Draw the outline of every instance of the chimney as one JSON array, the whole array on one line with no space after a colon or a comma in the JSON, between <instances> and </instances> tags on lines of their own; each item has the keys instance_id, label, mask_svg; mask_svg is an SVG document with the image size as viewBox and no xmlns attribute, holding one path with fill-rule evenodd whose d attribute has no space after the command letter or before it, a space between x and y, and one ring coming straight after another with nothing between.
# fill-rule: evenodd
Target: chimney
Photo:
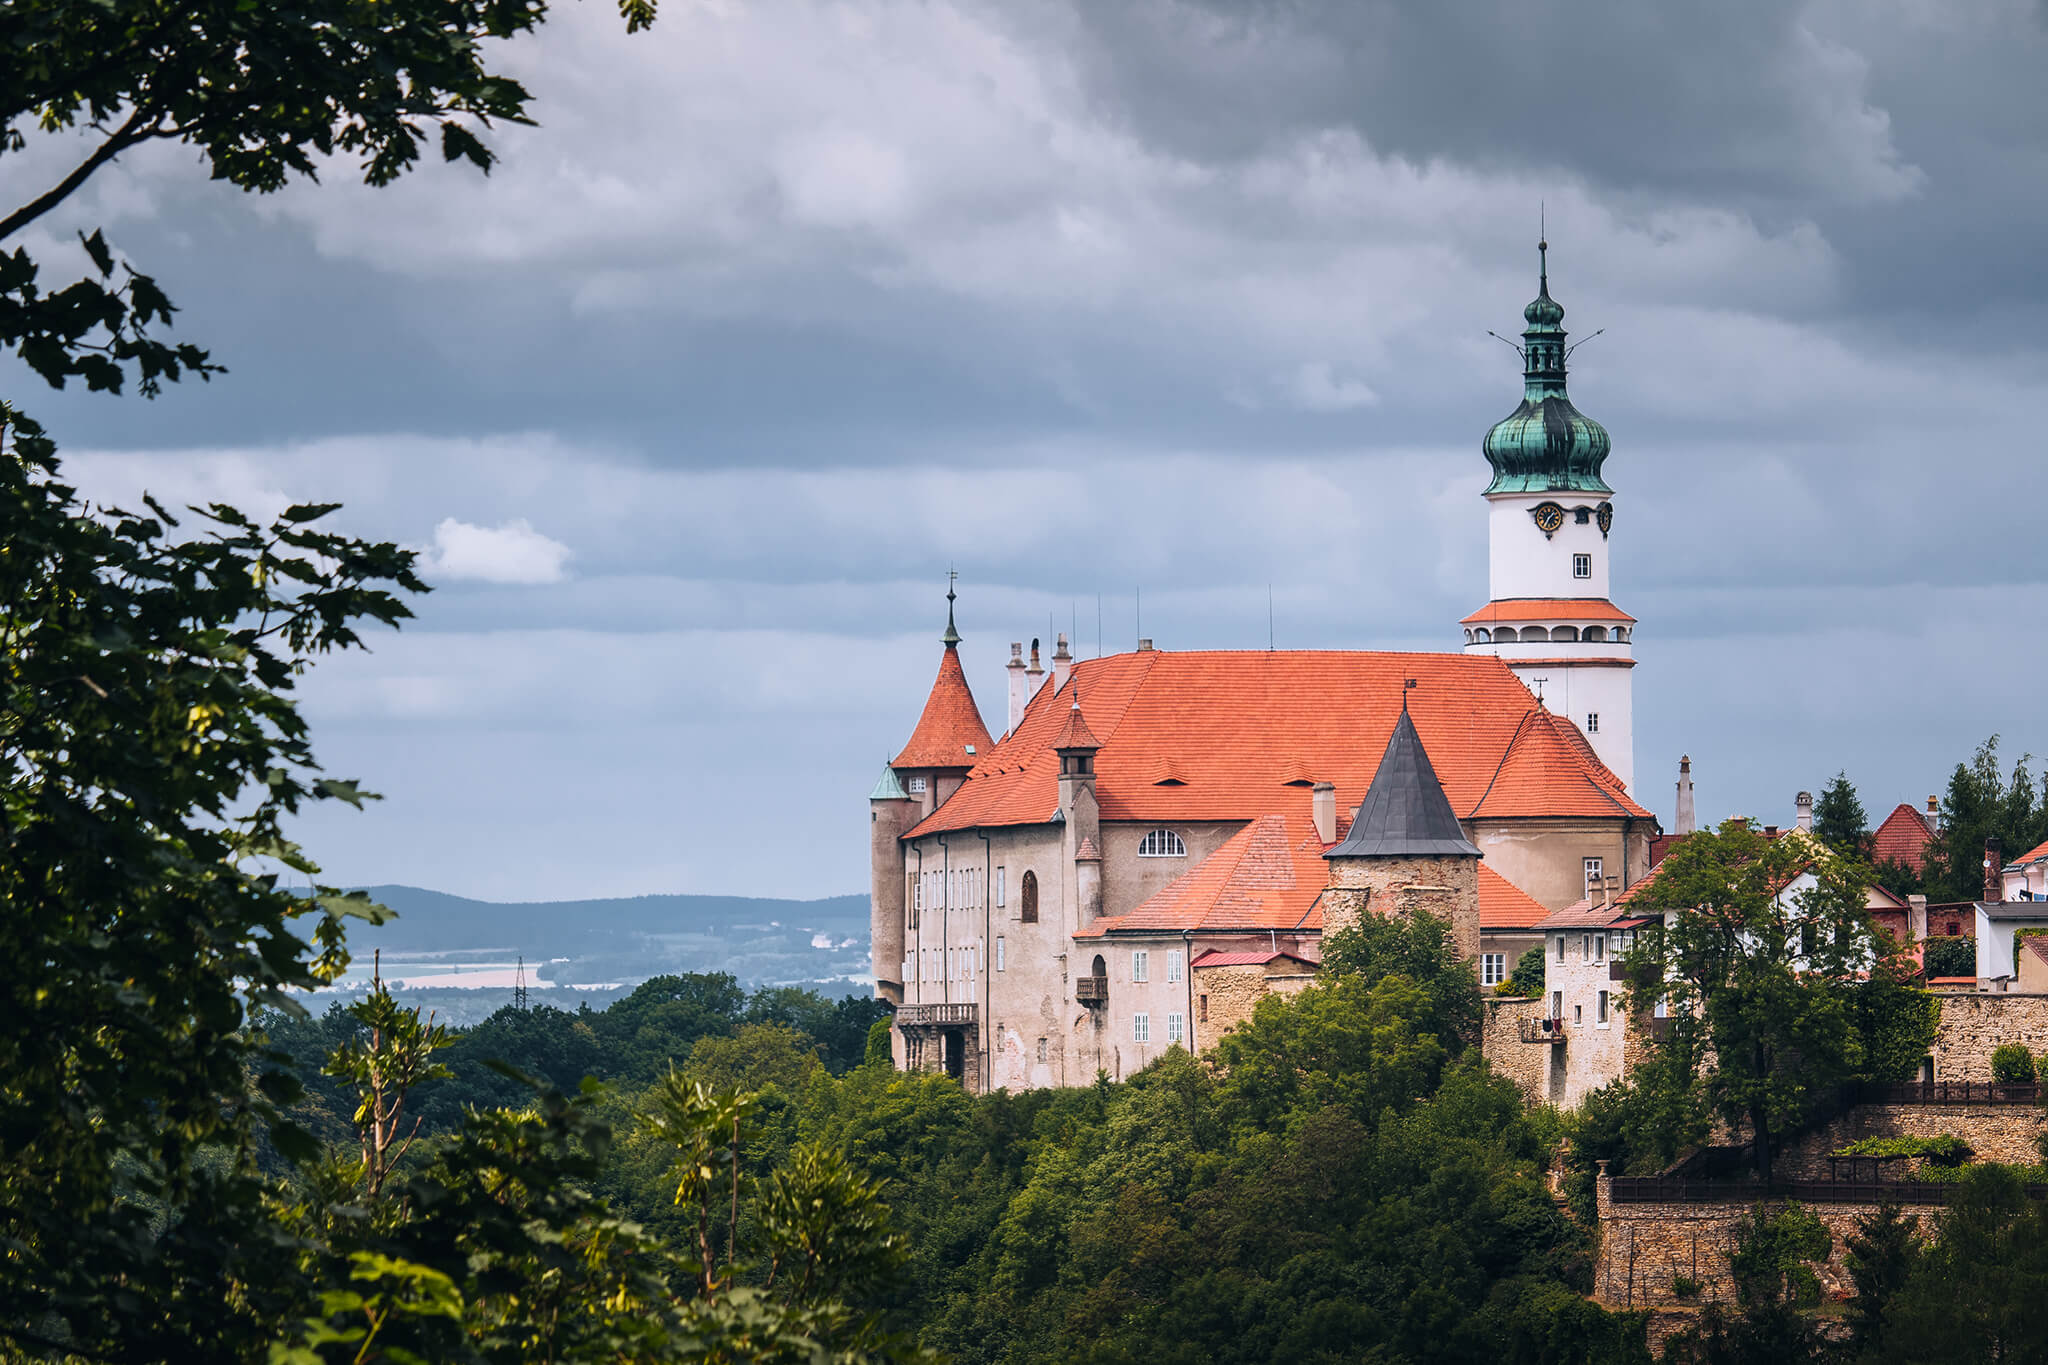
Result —
<instances>
[{"instance_id":1,"label":"chimney","mask_svg":"<svg viewBox=\"0 0 2048 1365\"><path fill-rule=\"evenodd\" d=\"M1774 824L1768 824L1764 826L1764 836L1769 839L1775 839L1779 833L1779 827Z\"/></svg>"},{"instance_id":2,"label":"chimney","mask_svg":"<svg viewBox=\"0 0 2048 1365\"><path fill-rule=\"evenodd\" d=\"M1022 657L1022 642L1013 642L1011 658L1006 666L1008 678L1008 709L1007 732L1014 732L1021 722L1026 705L1030 697L1030 690Z\"/></svg>"},{"instance_id":3,"label":"chimney","mask_svg":"<svg viewBox=\"0 0 2048 1365\"><path fill-rule=\"evenodd\" d=\"M1927 914L1928 902L1926 895L1916 893L1908 895L1908 930L1912 940L1917 941L1926 938L1928 930Z\"/></svg>"},{"instance_id":4,"label":"chimney","mask_svg":"<svg viewBox=\"0 0 2048 1365\"><path fill-rule=\"evenodd\" d=\"M1810 832L1813 826L1813 817L1814 797L1810 792L1802 791L1795 796L1796 818L1795 825L1798 830Z\"/></svg>"},{"instance_id":5,"label":"chimney","mask_svg":"<svg viewBox=\"0 0 2048 1365\"><path fill-rule=\"evenodd\" d=\"M1072 657L1069 651L1067 634L1062 632L1056 636L1056 647L1053 655L1052 684L1057 695L1064 688L1072 672Z\"/></svg>"},{"instance_id":6,"label":"chimney","mask_svg":"<svg viewBox=\"0 0 2048 1365\"><path fill-rule=\"evenodd\" d=\"M1040 661L1040 643L1038 637L1031 639L1029 665L1026 671L1026 693L1027 701L1037 693L1044 681L1044 669Z\"/></svg>"},{"instance_id":7,"label":"chimney","mask_svg":"<svg viewBox=\"0 0 2048 1365\"><path fill-rule=\"evenodd\" d=\"M1333 783L1317 781L1312 788L1312 815L1318 838L1326 846L1336 842L1337 809Z\"/></svg>"},{"instance_id":8,"label":"chimney","mask_svg":"<svg viewBox=\"0 0 2048 1365\"><path fill-rule=\"evenodd\" d=\"M1927 798L1926 809L1926 822L1933 829L1938 832L1940 828L1940 819L1938 798L1931 793Z\"/></svg>"},{"instance_id":9,"label":"chimney","mask_svg":"<svg viewBox=\"0 0 2048 1365\"><path fill-rule=\"evenodd\" d=\"M2001 842L1996 836L1986 838L1983 871L1983 901L1997 904L2003 900Z\"/></svg>"},{"instance_id":10,"label":"chimney","mask_svg":"<svg viewBox=\"0 0 2048 1365\"><path fill-rule=\"evenodd\" d=\"M1674 835L1685 835L1695 832L1696 823L1693 786L1689 756L1681 756L1679 771L1674 828Z\"/></svg>"},{"instance_id":11,"label":"chimney","mask_svg":"<svg viewBox=\"0 0 2048 1365\"><path fill-rule=\"evenodd\" d=\"M1151 652L1154 648L1153 641L1151 637L1141 637L1137 643L1137 652Z\"/></svg>"}]
</instances>

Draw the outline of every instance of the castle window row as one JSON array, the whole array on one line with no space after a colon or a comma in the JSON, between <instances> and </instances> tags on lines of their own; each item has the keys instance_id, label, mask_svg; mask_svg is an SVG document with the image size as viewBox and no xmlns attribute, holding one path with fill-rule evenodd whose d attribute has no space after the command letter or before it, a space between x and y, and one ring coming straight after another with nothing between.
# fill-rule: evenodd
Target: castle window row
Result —
<instances>
[{"instance_id":1,"label":"castle window row","mask_svg":"<svg viewBox=\"0 0 2048 1365\"><path fill-rule=\"evenodd\" d=\"M1505 625L1494 628L1484 627L1466 628L1466 644L1485 643L1571 642L1627 643L1630 629L1625 626L1608 627L1600 625L1581 627L1566 625L1551 627L1536 625L1519 628Z\"/></svg>"}]
</instances>

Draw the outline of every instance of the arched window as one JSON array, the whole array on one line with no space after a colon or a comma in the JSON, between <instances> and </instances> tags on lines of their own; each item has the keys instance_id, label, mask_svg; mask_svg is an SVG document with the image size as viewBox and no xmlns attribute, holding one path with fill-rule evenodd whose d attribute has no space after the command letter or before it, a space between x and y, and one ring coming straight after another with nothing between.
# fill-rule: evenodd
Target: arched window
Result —
<instances>
[{"instance_id":1,"label":"arched window","mask_svg":"<svg viewBox=\"0 0 2048 1365\"><path fill-rule=\"evenodd\" d=\"M1091 976L1098 979L1106 979L1107 972L1105 959L1100 955L1096 955L1093 960Z\"/></svg>"},{"instance_id":2,"label":"arched window","mask_svg":"<svg viewBox=\"0 0 2048 1365\"><path fill-rule=\"evenodd\" d=\"M1491 643L1491 637L1489 628L1482 627L1477 630L1478 643Z\"/></svg>"},{"instance_id":3,"label":"arched window","mask_svg":"<svg viewBox=\"0 0 2048 1365\"><path fill-rule=\"evenodd\" d=\"M1549 634L1552 641L1576 641L1578 637L1578 630L1575 626L1566 625L1553 628Z\"/></svg>"},{"instance_id":4,"label":"arched window","mask_svg":"<svg viewBox=\"0 0 2048 1365\"><path fill-rule=\"evenodd\" d=\"M1585 628L1582 637L1585 641L1594 642L1604 642L1607 638L1607 627L1594 625Z\"/></svg>"},{"instance_id":5,"label":"arched window","mask_svg":"<svg viewBox=\"0 0 2048 1365\"><path fill-rule=\"evenodd\" d=\"M1035 872L1027 870L1022 878L1021 887L1020 921L1024 923L1037 923L1039 918L1038 885Z\"/></svg>"},{"instance_id":6,"label":"arched window","mask_svg":"<svg viewBox=\"0 0 2048 1365\"><path fill-rule=\"evenodd\" d=\"M1187 857L1187 848L1178 833L1167 829L1156 829L1147 833L1141 840L1138 851L1139 857Z\"/></svg>"}]
</instances>

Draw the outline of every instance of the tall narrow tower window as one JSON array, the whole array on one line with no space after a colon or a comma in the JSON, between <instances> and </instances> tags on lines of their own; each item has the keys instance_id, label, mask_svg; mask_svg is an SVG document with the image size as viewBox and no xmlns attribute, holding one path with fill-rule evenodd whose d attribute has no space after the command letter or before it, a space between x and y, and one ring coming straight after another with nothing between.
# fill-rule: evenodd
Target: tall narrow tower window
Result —
<instances>
[{"instance_id":1,"label":"tall narrow tower window","mask_svg":"<svg viewBox=\"0 0 2048 1365\"><path fill-rule=\"evenodd\" d=\"M1575 578L1584 579L1591 577L1591 558L1589 554L1574 554L1573 559L1573 574Z\"/></svg>"},{"instance_id":2,"label":"tall narrow tower window","mask_svg":"<svg viewBox=\"0 0 2048 1365\"><path fill-rule=\"evenodd\" d=\"M1039 918L1038 891L1038 883L1034 872L1027 870L1024 874L1020 886L1021 903L1020 912L1020 923L1037 923Z\"/></svg>"},{"instance_id":3,"label":"tall narrow tower window","mask_svg":"<svg viewBox=\"0 0 2048 1365\"><path fill-rule=\"evenodd\" d=\"M1597 712L1589 712L1587 715L1586 732L1590 734L1599 732L1599 716Z\"/></svg>"}]
</instances>

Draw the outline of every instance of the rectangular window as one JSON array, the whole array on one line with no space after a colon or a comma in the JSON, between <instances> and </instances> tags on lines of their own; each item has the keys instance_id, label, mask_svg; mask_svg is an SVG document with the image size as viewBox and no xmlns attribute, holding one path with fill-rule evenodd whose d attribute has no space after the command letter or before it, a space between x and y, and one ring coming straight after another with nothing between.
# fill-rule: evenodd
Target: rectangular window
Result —
<instances>
[{"instance_id":1,"label":"rectangular window","mask_svg":"<svg viewBox=\"0 0 2048 1365\"><path fill-rule=\"evenodd\" d=\"M920 794L926 791L926 779L922 777L914 777L909 780L908 791L912 794Z\"/></svg>"},{"instance_id":2,"label":"rectangular window","mask_svg":"<svg viewBox=\"0 0 2048 1365\"><path fill-rule=\"evenodd\" d=\"M1561 963L1565 960L1566 954L1566 940L1564 935L1560 934L1556 940L1556 952L1557 960Z\"/></svg>"},{"instance_id":3,"label":"rectangular window","mask_svg":"<svg viewBox=\"0 0 2048 1365\"><path fill-rule=\"evenodd\" d=\"M1593 951L1592 956L1595 962L1604 960L1605 934L1594 934L1592 942Z\"/></svg>"},{"instance_id":4,"label":"rectangular window","mask_svg":"<svg viewBox=\"0 0 2048 1365\"><path fill-rule=\"evenodd\" d=\"M1209 1015L1209 1005L1207 993L1198 995L1198 1021L1207 1022Z\"/></svg>"},{"instance_id":5,"label":"rectangular window","mask_svg":"<svg viewBox=\"0 0 2048 1365\"><path fill-rule=\"evenodd\" d=\"M1551 994L1551 1004L1549 1015L1553 1020L1562 1018L1562 998L1561 991L1554 990Z\"/></svg>"},{"instance_id":6,"label":"rectangular window","mask_svg":"<svg viewBox=\"0 0 2048 1365\"><path fill-rule=\"evenodd\" d=\"M1167 955L1167 982L1177 982L1181 980L1183 969L1182 952L1178 950L1170 950Z\"/></svg>"},{"instance_id":7,"label":"rectangular window","mask_svg":"<svg viewBox=\"0 0 2048 1365\"><path fill-rule=\"evenodd\" d=\"M1591 578L1591 558L1589 554L1574 554L1573 559L1573 576L1580 579Z\"/></svg>"},{"instance_id":8,"label":"rectangular window","mask_svg":"<svg viewBox=\"0 0 2048 1365\"><path fill-rule=\"evenodd\" d=\"M1586 891L1590 894L1600 889L1603 875L1603 860L1599 857L1585 857L1583 861L1584 876Z\"/></svg>"},{"instance_id":9,"label":"rectangular window","mask_svg":"<svg viewBox=\"0 0 2048 1365\"><path fill-rule=\"evenodd\" d=\"M1597 996L1596 1009L1597 1022L1603 1026L1608 1023L1608 1005L1609 993L1605 991L1600 991Z\"/></svg>"},{"instance_id":10,"label":"rectangular window","mask_svg":"<svg viewBox=\"0 0 2048 1365\"><path fill-rule=\"evenodd\" d=\"M1586 733L1597 733L1599 729L1599 716L1597 712L1587 712Z\"/></svg>"},{"instance_id":11,"label":"rectangular window","mask_svg":"<svg viewBox=\"0 0 2048 1365\"><path fill-rule=\"evenodd\" d=\"M1041 1037L1037 1040L1036 1049L1036 1060L1043 1065L1048 1059L1048 1039Z\"/></svg>"},{"instance_id":12,"label":"rectangular window","mask_svg":"<svg viewBox=\"0 0 2048 1365\"><path fill-rule=\"evenodd\" d=\"M1590 962L1592 958L1591 935L1582 935L1581 942L1581 962Z\"/></svg>"},{"instance_id":13,"label":"rectangular window","mask_svg":"<svg viewBox=\"0 0 2048 1365\"><path fill-rule=\"evenodd\" d=\"M1169 1013L1167 1020L1167 1043L1179 1043L1183 1041L1184 1027L1184 1017L1179 1013Z\"/></svg>"},{"instance_id":14,"label":"rectangular window","mask_svg":"<svg viewBox=\"0 0 2048 1365\"><path fill-rule=\"evenodd\" d=\"M995 941L995 971L1000 972L1006 971L1006 941L1004 937L998 936Z\"/></svg>"},{"instance_id":15,"label":"rectangular window","mask_svg":"<svg viewBox=\"0 0 2048 1365\"><path fill-rule=\"evenodd\" d=\"M1575 1025L1582 1023L1582 1006L1574 1003L1572 1021Z\"/></svg>"},{"instance_id":16,"label":"rectangular window","mask_svg":"<svg viewBox=\"0 0 2048 1365\"><path fill-rule=\"evenodd\" d=\"M994 879L994 887L995 905L999 908L1006 906L1006 867L999 866L995 868Z\"/></svg>"},{"instance_id":17,"label":"rectangular window","mask_svg":"<svg viewBox=\"0 0 2048 1365\"><path fill-rule=\"evenodd\" d=\"M1485 953L1482 957L1482 984L1488 986L1499 985L1505 978L1505 954Z\"/></svg>"},{"instance_id":18,"label":"rectangular window","mask_svg":"<svg viewBox=\"0 0 2048 1365\"><path fill-rule=\"evenodd\" d=\"M1133 1015L1133 1037L1135 1042L1142 1043L1150 1043L1149 1014L1141 1012Z\"/></svg>"},{"instance_id":19,"label":"rectangular window","mask_svg":"<svg viewBox=\"0 0 2048 1365\"><path fill-rule=\"evenodd\" d=\"M1149 978L1149 952L1144 950L1135 950L1131 956L1131 980L1135 983L1147 982Z\"/></svg>"}]
</instances>

